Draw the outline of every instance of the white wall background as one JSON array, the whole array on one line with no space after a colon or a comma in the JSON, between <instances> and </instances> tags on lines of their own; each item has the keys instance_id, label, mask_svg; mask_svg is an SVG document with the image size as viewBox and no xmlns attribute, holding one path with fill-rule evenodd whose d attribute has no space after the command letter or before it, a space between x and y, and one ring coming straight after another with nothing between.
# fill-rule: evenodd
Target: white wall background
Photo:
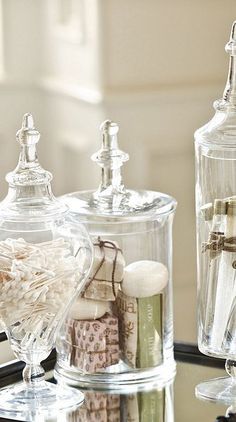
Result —
<instances>
[{"instance_id":1,"label":"white wall background","mask_svg":"<svg viewBox=\"0 0 236 422\"><path fill-rule=\"evenodd\" d=\"M20 127L22 115L29 110L34 113L36 123L42 134L40 157L42 164L54 173L54 193L59 194L69 191L96 187L99 182L99 171L88 157L101 145L98 128L103 119L110 118L120 123L120 146L131 155L124 171L126 185L135 188L146 188L164 191L174 196L179 203L175 221L174 241L175 330L177 339L196 342L195 301L196 294L195 279L194 177L193 131L208 120L213 113L212 101L222 95L227 74L228 58L224 51L224 46L228 39L231 25L236 16L235 0L168 0L70 0L0 0L0 191L2 196L6 194L5 173L15 167L19 149L14 141L15 131Z\"/></svg>"}]
</instances>

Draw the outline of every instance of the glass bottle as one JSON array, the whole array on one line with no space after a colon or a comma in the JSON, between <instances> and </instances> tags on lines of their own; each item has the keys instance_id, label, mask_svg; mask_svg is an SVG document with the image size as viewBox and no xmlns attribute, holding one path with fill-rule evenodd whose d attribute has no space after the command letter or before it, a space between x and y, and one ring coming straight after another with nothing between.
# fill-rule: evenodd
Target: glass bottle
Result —
<instances>
[{"instance_id":1,"label":"glass bottle","mask_svg":"<svg viewBox=\"0 0 236 422\"><path fill-rule=\"evenodd\" d=\"M86 230L72 218L66 205L62 205L53 195L50 182L52 178L51 174L42 168L37 158L36 145L40 137L39 132L35 129L32 114L25 114L22 127L16 134L21 150L17 168L6 176L9 187L7 196L0 204L0 320L5 330L15 355L26 364L23 373L23 382L0 391L0 414L12 419L35 420L41 412L51 415L59 409L81 402L84 396L74 389L60 388L44 380L44 370L40 364L49 354L54 346L56 333L74 296L82 289L92 261L92 247Z\"/></svg>"},{"instance_id":2,"label":"glass bottle","mask_svg":"<svg viewBox=\"0 0 236 422\"><path fill-rule=\"evenodd\" d=\"M66 320L59 333L57 343L58 359L56 369L56 377L64 376L67 380L83 385L106 388L118 388L122 385L145 381L156 377L161 382L172 379L175 373L175 363L173 357L172 275L172 224L177 202L172 197L158 192L148 191L136 191L124 188L121 172L122 164L128 160L128 155L119 149L117 139L118 125L108 120L102 124L102 148L91 157L101 167L102 179L97 191L76 192L67 195L63 198L77 219L86 225L94 245L94 263L86 285L78 300L74 303Z\"/></svg>"},{"instance_id":3,"label":"glass bottle","mask_svg":"<svg viewBox=\"0 0 236 422\"><path fill-rule=\"evenodd\" d=\"M204 354L226 359L226 369L231 378L212 380L197 386L197 392L199 396L214 399L236 396L236 380L234 368L236 357L236 348L235 344L236 336L236 218L236 22L234 22L232 28L230 39L225 49L230 55L229 73L223 97L214 103L215 114L210 122L195 132L196 170L196 208L197 230L198 278L198 343L200 351ZM223 392L227 387L227 392Z\"/></svg>"}]
</instances>

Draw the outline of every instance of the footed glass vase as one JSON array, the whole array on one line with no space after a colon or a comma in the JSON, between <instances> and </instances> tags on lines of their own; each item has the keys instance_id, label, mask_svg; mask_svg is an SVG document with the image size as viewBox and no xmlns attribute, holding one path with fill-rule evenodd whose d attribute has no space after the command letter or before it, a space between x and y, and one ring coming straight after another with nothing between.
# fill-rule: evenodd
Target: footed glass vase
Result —
<instances>
[{"instance_id":1,"label":"footed glass vase","mask_svg":"<svg viewBox=\"0 0 236 422\"><path fill-rule=\"evenodd\" d=\"M6 179L9 184L8 196L0 203L0 321L4 328L16 357L26 363L23 373L23 382L0 391L0 414L12 419L18 417L28 420L36 420L38 414L45 413L49 415L57 410L72 406L81 402L83 395L78 391L49 383L44 380L44 371L40 363L48 356L54 346L56 334L71 302L75 296L82 288L90 268L92 257L92 248L86 231L81 225L74 221L67 208L54 198L50 187L51 175L41 167L37 158L36 147L40 134L34 127L33 117L29 114L25 114L22 127L16 134L21 147L19 162L15 170L7 175Z\"/></svg>"},{"instance_id":2,"label":"footed glass vase","mask_svg":"<svg viewBox=\"0 0 236 422\"><path fill-rule=\"evenodd\" d=\"M226 370L229 377L208 381L197 386L196 391L198 397L214 400L221 400L230 404L236 396L236 260L236 22L234 22L229 43L226 46L226 50L230 55L229 75L222 100L215 101L214 105L216 112L212 120L195 132L196 168L196 206L197 228L198 266L198 344L201 352L210 356L226 359Z\"/></svg>"}]
</instances>

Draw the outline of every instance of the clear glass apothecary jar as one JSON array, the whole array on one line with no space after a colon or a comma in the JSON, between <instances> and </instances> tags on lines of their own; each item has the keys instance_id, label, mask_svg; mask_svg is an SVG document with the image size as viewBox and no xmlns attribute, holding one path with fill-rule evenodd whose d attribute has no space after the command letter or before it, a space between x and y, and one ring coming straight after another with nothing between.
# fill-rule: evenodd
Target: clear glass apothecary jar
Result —
<instances>
[{"instance_id":1,"label":"clear glass apothecary jar","mask_svg":"<svg viewBox=\"0 0 236 422\"><path fill-rule=\"evenodd\" d=\"M40 364L50 353L55 344L56 333L74 296L81 291L92 262L92 246L86 230L70 215L68 207L62 204L53 196L50 183L52 175L41 167L37 158L36 145L40 137L39 132L35 129L32 114L25 114L22 127L17 133L17 138L21 148L20 157L16 169L7 175L6 179L9 185L8 195L0 204L0 321L7 335L16 357L26 363L23 373L23 382L0 390L0 415L11 419L36 420L44 420L43 413L49 416L58 410L77 404L83 400L83 395L71 388L62 388L45 381L43 368Z\"/></svg>"},{"instance_id":2,"label":"clear glass apothecary jar","mask_svg":"<svg viewBox=\"0 0 236 422\"><path fill-rule=\"evenodd\" d=\"M236 21L233 25L230 40L225 49L230 55L230 62L228 78L223 98L214 103L215 114L211 121L195 132L196 168L196 201L198 272L198 342L199 348L204 354L220 358L226 359L226 370L231 377L213 380L200 384L197 388L198 395L205 398L231 400L236 394L235 362L236 358Z\"/></svg>"},{"instance_id":3,"label":"clear glass apothecary jar","mask_svg":"<svg viewBox=\"0 0 236 422\"><path fill-rule=\"evenodd\" d=\"M78 192L66 195L63 199L74 214L88 229L94 245L94 263L85 287L79 298L73 305L68 316L59 333L57 344L58 359L56 369L56 377L63 376L80 384L106 388L119 388L120 385L144 381L155 376L161 381L172 378L175 372L175 365L173 357L172 275L172 224L177 202L172 197L158 192L148 191L136 191L125 189L121 175L121 167L128 159L128 155L119 149L117 139L118 125L110 121L105 121L102 126L102 148L92 157L102 169L102 181L97 191Z\"/></svg>"}]
</instances>

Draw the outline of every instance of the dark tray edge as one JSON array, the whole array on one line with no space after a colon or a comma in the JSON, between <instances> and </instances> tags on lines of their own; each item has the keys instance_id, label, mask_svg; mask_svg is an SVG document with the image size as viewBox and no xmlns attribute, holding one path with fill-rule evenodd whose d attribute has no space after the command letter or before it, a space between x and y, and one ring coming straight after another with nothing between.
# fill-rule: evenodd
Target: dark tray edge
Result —
<instances>
[{"instance_id":1,"label":"dark tray edge","mask_svg":"<svg viewBox=\"0 0 236 422\"><path fill-rule=\"evenodd\" d=\"M202 365L212 367L220 368L224 368L225 360L204 355L199 351L196 344L179 342L175 342L174 347L174 354L176 361L191 363L197 365ZM24 363L20 361L14 361L0 366L0 387L3 387L21 380L22 376L22 371L24 367ZM42 364L46 372L53 369L56 361L56 353L54 349L49 356Z\"/></svg>"}]
</instances>

